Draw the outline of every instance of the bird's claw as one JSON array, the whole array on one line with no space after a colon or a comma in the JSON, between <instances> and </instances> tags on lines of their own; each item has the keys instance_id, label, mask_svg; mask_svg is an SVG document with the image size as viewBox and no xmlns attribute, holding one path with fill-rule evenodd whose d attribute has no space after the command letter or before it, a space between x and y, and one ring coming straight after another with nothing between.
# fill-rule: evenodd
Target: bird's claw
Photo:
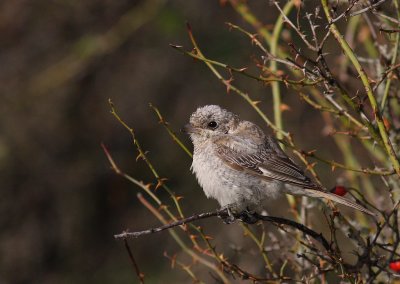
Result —
<instances>
[{"instance_id":1,"label":"bird's claw","mask_svg":"<svg viewBox=\"0 0 400 284\"><path fill-rule=\"evenodd\" d=\"M225 208L228 214L229 215L221 215L219 216L225 224L231 224L233 223L237 220L235 219L239 219L243 222L249 224L255 224L260 219L255 215L257 215L255 211L253 211L248 208L247 209L240 212L241 213L236 213L232 212L232 208L228 206Z\"/></svg>"},{"instance_id":2,"label":"bird's claw","mask_svg":"<svg viewBox=\"0 0 400 284\"><path fill-rule=\"evenodd\" d=\"M229 206L226 206L225 208L228 214L228 216L224 215L221 215L219 216L225 224L231 224L235 222L236 218L231 209Z\"/></svg>"},{"instance_id":3,"label":"bird's claw","mask_svg":"<svg viewBox=\"0 0 400 284\"><path fill-rule=\"evenodd\" d=\"M222 221L226 224L230 224L234 223L236 219L233 215L228 215L230 216L222 217L221 216Z\"/></svg>"},{"instance_id":4,"label":"bird's claw","mask_svg":"<svg viewBox=\"0 0 400 284\"><path fill-rule=\"evenodd\" d=\"M255 224L255 223L260 220L256 217L255 212L247 209L247 210L242 211L239 215L239 219L243 222L249 224Z\"/></svg>"}]
</instances>

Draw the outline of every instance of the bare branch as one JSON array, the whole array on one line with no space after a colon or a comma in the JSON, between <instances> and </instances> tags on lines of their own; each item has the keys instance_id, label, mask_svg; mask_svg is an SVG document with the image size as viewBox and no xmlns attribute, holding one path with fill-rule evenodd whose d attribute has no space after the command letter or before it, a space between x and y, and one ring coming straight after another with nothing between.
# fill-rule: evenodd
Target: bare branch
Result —
<instances>
[{"instance_id":1,"label":"bare branch","mask_svg":"<svg viewBox=\"0 0 400 284\"><path fill-rule=\"evenodd\" d=\"M127 251L132 264L134 268L135 272L139 279L139 282L142 284L144 283L144 274L141 272L135 259L132 252L127 239L124 239L124 244Z\"/></svg>"},{"instance_id":2,"label":"bare branch","mask_svg":"<svg viewBox=\"0 0 400 284\"><path fill-rule=\"evenodd\" d=\"M156 233L199 220L217 216L223 218L229 217L230 215L227 209L223 208L212 212L208 212L197 214L191 216L168 224L155 228L147 229L147 230L131 232L132 231L125 231L121 233L113 236L117 239L137 238L141 236ZM259 220L267 222L271 222L280 225L286 225L294 228L313 238L317 241L328 251L332 250L330 245L328 241L324 238L322 234L314 231L304 225L291 220L279 217L261 215L257 213L253 213L253 217ZM243 215L239 214L234 214L235 219L241 219Z\"/></svg>"}]
</instances>

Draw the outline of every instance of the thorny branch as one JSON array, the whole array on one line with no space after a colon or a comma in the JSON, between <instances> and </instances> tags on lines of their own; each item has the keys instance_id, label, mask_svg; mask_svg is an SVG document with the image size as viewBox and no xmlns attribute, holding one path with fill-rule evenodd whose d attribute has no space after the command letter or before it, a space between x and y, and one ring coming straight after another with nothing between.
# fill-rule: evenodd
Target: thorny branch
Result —
<instances>
[{"instance_id":1,"label":"thorny branch","mask_svg":"<svg viewBox=\"0 0 400 284\"><path fill-rule=\"evenodd\" d=\"M340 15L333 19L329 22L330 24L334 23L338 21L344 17L353 17L374 9L381 5L382 4L388 0L381 0L372 4L368 5L365 7L356 11L352 12L350 12L355 5L361 1L357 0L352 0L349 5L344 12L340 14Z\"/></svg>"},{"instance_id":2,"label":"thorny branch","mask_svg":"<svg viewBox=\"0 0 400 284\"><path fill-rule=\"evenodd\" d=\"M148 195L149 202L141 195L138 200L161 222L162 226L142 231L125 231L114 238L125 240L167 230L184 252L193 259L193 265L199 263L211 271L217 282L230 283L230 277L238 277L258 283L269 283L273 281L295 281L307 283L315 279L326 284L326 272L332 272L341 281L360 283L390 282L399 276L389 266L400 259L399 207L400 201L399 161L400 129L399 63L398 51L400 44L400 14L398 0L369 2L354 0L347 3L322 0L320 5L307 9L308 2L272 2L278 13L274 26L266 25L253 11L249 1L229 0L220 3L229 3L242 19L249 24L250 30L228 22L229 28L246 36L255 47L257 53L251 55L254 64L239 68L219 60L204 55L189 25L188 32L194 50L188 51L177 45L170 45L183 54L204 63L215 77L226 87L227 93L233 92L238 95L259 114L267 125L282 138L281 142L297 155L317 181L321 180L318 174L323 170L342 169L339 176L343 180L350 195L363 206L369 205L379 213L379 220L373 220L357 214L352 219L344 217L335 207L332 214L317 212L328 227L328 239L314 230L314 203L304 199L301 204L293 198L290 209L297 221L282 218L255 214L259 224L274 224L278 229L276 233L257 226L242 226L257 246L257 250L265 263L264 276L258 276L234 264L215 247L211 238L191 222L214 217L226 217L228 213L222 209L186 217L177 195L169 187L150 161L132 129L117 114L111 103L112 113L117 119L132 135L134 144L139 153L138 160L143 160L155 178L156 188L164 188L171 198L173 207L160 199L150 183L146 184L133 178L120 170L103 144L104 150L115 172L141 188ZM294 106L287 106L285 100L293 91L297 93L302 103L320 114L326 124L323 133L332 139L342 157L331 158L316 145L317 151L304 151L295 141L294 135L283 128L285 124L276 119L272 120L263 110L261 101L257 101L241 86L234 80L237 75L264 86L274 84L272 91L274 98L274 117L283 118L283 111L287 111ZM172 139L189 157L191 153L158 109L151 105L160 122ZM201 281L199 275L183 262L168 256L171 261L175 261L195 281ZM350 246L356 258L353 262L346 261L346 245ZM277 84L290 90L286 93L276 89ZM344 19L349 21L341 21L340 31L335 24ZM316 168L317 162L325 167ZM341 243L344 236L346 244Z\"/></svg>"}]
</instances>

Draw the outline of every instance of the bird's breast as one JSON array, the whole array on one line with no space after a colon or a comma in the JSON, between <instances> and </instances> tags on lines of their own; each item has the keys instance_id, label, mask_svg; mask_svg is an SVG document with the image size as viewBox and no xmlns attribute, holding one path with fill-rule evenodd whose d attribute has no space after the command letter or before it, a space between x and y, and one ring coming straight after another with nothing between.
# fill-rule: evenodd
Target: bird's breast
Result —
<instances>
[{"instance_id":1,"label":"bird's breast","mask_svg":"<svg viewBox=\"0 0 400 284\"><path fill-rule=\"evenodd\" d=\"M241 171L233 169L221 160L214 151L213 147L206 147L199 150L195 148L192 166L192 170L195 174L200 185L203 189L207 197L216 199L220 204L222 206L246 202L249 200L260 199L258 187L262 185L252 182L246 174Z\"/></svg>"},{"instance_id":2,"label":"bird's breast","mask_svg":"<svg viewBox=\"0 0 400 284\"><path fill-rule=\"evenodd\" d=\"M210 148L209 151L195 151L193 157L192 170L195 174L200 185L203 189L207 197L214 197L214 188L221 187L222 183L221 178L221 173L220 173L222 165L220 160L212 152Z\"/></svg>"}]
</instances>

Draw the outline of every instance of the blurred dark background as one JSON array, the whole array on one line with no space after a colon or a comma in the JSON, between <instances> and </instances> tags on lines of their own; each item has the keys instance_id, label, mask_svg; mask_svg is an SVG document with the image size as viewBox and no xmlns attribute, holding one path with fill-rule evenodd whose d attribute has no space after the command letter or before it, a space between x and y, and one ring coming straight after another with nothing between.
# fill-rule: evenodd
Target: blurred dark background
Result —
<instances>
[{"instance_id":1,"label":"blurred dark background","mask_svg":"<svg viewBox=\"0 0 400 284\"><path fill-rule=\"evenodd\" d=\"M0 2L0 91L1 95L0 170L1 174L0 223L0 283L135 283L136 279L123 244L114 240L112 235L126 228L142 229L160 224L137 200L136 195L139 189L112 172L99 143L105 143L121 169L144 182L155 182L145 163L134 161L137 154L128 132L113 118L107 100L111 97L121 117L135 130L137 137L162 176L169 179L168 184L179 195L183 195L182 206L187 214L215 209L217 205L215 201L207 200L189 170L191 162L187 155L174 144L149 107L150 102L157 106L175 130L179 129L198 106L209 104L219 104L238 113L244 118L263 124L255 112L235 94L226 94L226 89L209 71L205 65L183 55L169 47L170 43L191 47L186 31L185 22L190 22L204 53L211 58L240 67L248 65L252 57L261 55L246 37L227 28L225 21L248 27L230 6L217 1L105 0L77 1L14 0ZM170 268L170 261L163 256L164 250L172 255L180 250L166 232L131 242L133 251L148 283L186 283L192 281L180 270ZM323 124L313 112L282 86L284 101L292 110L284 113L285 127L292 132L304 148L311 149L324 142L328 149L330 140L322 136ZM222 226L219 220L202 221L216 240L217 246L232 243L243 245L242 231L235 226ZM234 82L262 102L260 107L272 118L270 88L236 76ZM267 3L252 3L266 24L272 24L278 14ZM334 182L333 176L328 172L320 174L328 182ZM168 203L169 197L161 190L157 193ZM191 142L182 134L178 134L189 147Z\"/></svg>"}]
</instances>

